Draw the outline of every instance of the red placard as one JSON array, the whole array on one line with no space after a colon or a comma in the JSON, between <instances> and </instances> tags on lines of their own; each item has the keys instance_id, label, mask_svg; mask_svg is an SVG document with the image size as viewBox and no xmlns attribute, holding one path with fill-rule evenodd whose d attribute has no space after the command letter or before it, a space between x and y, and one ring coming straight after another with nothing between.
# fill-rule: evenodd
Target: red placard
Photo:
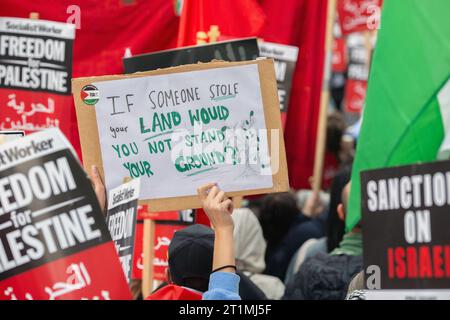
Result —
<instances>
[{"instance_id":1,"label":"red placard","mask_svg":"<svg viewBox=\"0 0 450 320\"><path fill-rule=\"evenodd\" d=\"M342 34L345 35L355 32L377 30L379 26L382 2L382 0L338 0L338 13Z\"/></svg>"},{"instance_id":2,"label":"red placard","mask_svg":"<svg viewBox=\"0 0 450 320\"><path fill-rule=\"evenodd\" d=\"M60 259L30 270L7 279L1 282L0 287L0 300L77 300L81 299L96 300L127 300L132 298L122 271L117 268L119 266L116 252L114 247L110 241L103 244L75 254ZM116 278L120 275L122 279Z\"/></svg>"},{"instance_id":3,"label":"red placard","mask_svg":"<svg viewBox=\"0 0 450 320\"><path fill-rule=\"evenodd\" d=\"M345 107L347 112L356 113L361 113L365 102L367 86L367 81L357 80L353 80L349 79L346 84L344 101L345 99Z\"/></svg>"},{"instance_id":4,"label":"red placard","mask_svg":"<svg viewBox=\"0 0 450 320\"><path fill-rule=\"evenodd\" d=\"M133 259L131 277L133 279L142 279L143 261L143 220L138 220L136 224L135 231L135 242L134 246ZM138 211L139 213L139 208Z\"/></svg>"},{"instance_id":5,"label":"red placard","mask_svg":"<svg viewBox=\"0 0 450 320\"><path fill-rule=\"evenodd\" d=\"M338 73L342 73L346 71L347 67L346 46L346 40L343 38L337 38L333 40L332 61L332 71Z\"/></svg>"}]
</instances>

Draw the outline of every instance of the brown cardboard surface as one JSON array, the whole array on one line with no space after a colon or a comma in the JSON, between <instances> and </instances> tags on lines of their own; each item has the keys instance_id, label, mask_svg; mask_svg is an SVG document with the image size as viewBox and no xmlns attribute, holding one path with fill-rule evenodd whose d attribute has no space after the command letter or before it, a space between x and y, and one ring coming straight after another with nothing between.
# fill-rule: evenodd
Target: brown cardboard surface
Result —
<instances>
[{"instance_id":1,"label":"brown cardboard surface","mask_svg":"<svg viewBox=\"0 0 450 320\"><path fill-rule=\"evenodd\" d=\"M84 104L81 98L80 91L86 85L96 82L120 79L177 73L250 64L258 64L262 97L270 152L272 144L271 129L279 129L279 170L273 176L273 188L240 191L227 193L229 197L281 192L288 191L289 185L285 149L281 121L277 88L274 67L272 59L259 59L254 61L236 62L215 61L208 63L193 64L126 75L116 75L78 78L72 79L72 90L75 102L84 168L89 172L92 165L97 165L102 176L104 176L95 109L95 107ZM139 201L149 205L149 210L153 212L197 208L201 207L197 196L179 197Z\"/></svg>"}]
</instances>

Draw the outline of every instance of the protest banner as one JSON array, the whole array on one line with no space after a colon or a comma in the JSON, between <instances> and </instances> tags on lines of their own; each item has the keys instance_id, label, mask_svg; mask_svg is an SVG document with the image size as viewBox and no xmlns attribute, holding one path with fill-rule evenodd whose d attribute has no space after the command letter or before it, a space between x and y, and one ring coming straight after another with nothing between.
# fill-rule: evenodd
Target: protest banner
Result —
<instances>
[{"instance_id":1,"label":"protest banner","mask_svg":"<svg viewBox=\"0 0 450 320\"><path fill-rule=\"evenodd\" d=\"M347 80L345 87L344 102L346 112L361 114L365 101L366 96L367 84L369 73L372 54L375 43L376 34L366 32L364 33L353 33L347 37L347 43L349 59L348 63Z\"/></svg>"},{"instance_id":2,"label":"protest banner","mask_svg":"<svg viewBox=\"0 0 450 320\"><path fill-rule=\"evenodd\" d=\"M125 183L114 189L110 190L108 200L108 210L106 219L106 223L111 234L112 240L114 241L118 255L129 284L131 277L132 261L135 238L135 230L137 218L137 212L140 182L139 179L134 179L129 182Z\"/></svg>"},{"instance_id":3,"label":"protest banner","mask_svg":"<svg viewBox=\"0 0 450 320\"><path fill-rule=\"evenodd\" d=\"M343 36L355 32L361 32L375 30L379 28L380 23L382 0L338 0L338 16Z\"/></svg>"},{"instance_id":4,"label":"protest banner","mask_svg":"<svg viewBox=\"0 0 450 320\"><path fill-rule=\"evenodd\" d=\"M30 133L52 127L58 127L70 138L74 128L72 112L67 111L72 108L71 89L72 65L72 52L75 35L75 26L71 24L42 20L0 17L0 105L2 109L0 116L0 130L24 131Z\"/></svg>"},{"instance_id":5,"label":"protest banner","mask_svg":"<svg viewBox=\"0 0 450 320\"><path fill-rule=\"evenodd\" d=\"M332 56L332 72L335 73L343 73L347 71L347 54L346 39L341 37L334 37L333 41Z\"/></svg>"},{"instance_id":6,"label":"protest banner","mask_svg":"<svg viewBox=\"0 0 450 320\"><path fill-rule=\"evenodd\" d=\"M73 90L78 120L84 163L87 168L94 164L98 166L108 189L119 184L123 176L141 177L141 191L140 200L148 204L151 211L161 211L191 209L200 207L196 187L213 180L230 196L258 194L287 191L289 187L284 144L281 128L279 105L273 61L267 59L245 62L215 62L177 67L127 75L73 79Z\"/></svg>"},{"instance_id":7,"label":"protest banner","mask_svg":"<svg viewBox=\"0 0 450 320\"><path fill-rule=\"evenodd\" d=\"M280 112L286 112L289 105L289 100L293 74L296 66L298 54L298 47L279 44L268 42L261 42L258 43L261 56L274 59L276 77L278 88L278 95L280 103Z\"/></svg>"},{"instance_id":8,"label":"protest banner","mask_svg":"<svg viewBox=\"0 0 450 320\"><path fill-rule=\"evenodd\" d=\"M363 247L364 257L364 267L366 271L366 284L374 281L376 289L450 289L450 235L447 228L450 223L450 161L443 161L364 171L361 174Z\"/></svg>"},{"instance_id":9,"label":"protest banner","mask_svg":"<svg viewBox=\"0 0 450 320\"><path fill-rule=\"evenodd\" d=\"M242 39L206 44L185 47L132 56L123 59L125 73L132 73L159 69L189 64L194 64L200 62L206 63L212 60L235 61L246 61L256 59L259 55L257 40L256 38Z\"/></svg>"},{"instance_id":10,"label":"protest banner","mask_svg":"<svg viewBox=\"0 0 450 320\"><path fill-rule=\"evenodd\" d=\"M0 145L0 247L0 299L54 300L59 299L129 299L131 296L113 244L91 183L75 157L75 153L66 139L58 129L50 129Z\"/></svg>"}]
</instances>

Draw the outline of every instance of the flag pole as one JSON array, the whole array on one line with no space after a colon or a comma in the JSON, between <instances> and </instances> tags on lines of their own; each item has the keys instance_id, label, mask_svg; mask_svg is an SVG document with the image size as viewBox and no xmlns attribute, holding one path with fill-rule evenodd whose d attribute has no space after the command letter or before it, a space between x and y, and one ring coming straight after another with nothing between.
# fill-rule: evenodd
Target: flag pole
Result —
<instances>
[{"instance_id":1,"label":"flag pole","mask_svg":"<svg viewBox=\"0 0 450 320\"><path fill-rule=\"evenodd\" d=\"M142 291L144 299L150 295L153 289L153 270L154 248L154 241L155 223L152 218L148 219L144 219L143 232L143 260L142 283Z\"/></svg>"},{"instance_id":2,"label":"flag pole","mask_svg":"<svg viewBox=\"0 0 450 320\"><path fill-rule=\"evenodd\" d=\"M327 117L330 93L329 90L329 81L331 57L331 52L333 36L333 27L335 19L336 5L336 0L328 0L327 15L327 21L324 47L325 45L324 77L323 75L323 86L321 94L320 103L319 117L317 131L314 167L312 186L313 194L318 197L321 187L324 161L326 138Z\"/></svg>"}]
</instances>

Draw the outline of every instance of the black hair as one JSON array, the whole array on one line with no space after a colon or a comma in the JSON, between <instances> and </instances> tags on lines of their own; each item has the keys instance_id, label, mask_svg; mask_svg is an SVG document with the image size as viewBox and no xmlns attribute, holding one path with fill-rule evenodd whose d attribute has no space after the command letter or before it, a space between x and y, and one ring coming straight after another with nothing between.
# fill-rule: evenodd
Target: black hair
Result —
<instances>
[{"instance_id":1,"label":"black hair","mask_svg":"<svg viewBox=\"0 0 450 320\"><path fill-rule=\"evenodd\" d=\"M347 165L342 168L337 174L334 178L332 183L330 195L330 200L328 216L327 221L327 246L328 252L333 251L339 244L342 240L343 236L345 232L345 222L340 219L338 215L337 210L338 205L342 202L342 192L346 184L350 181L351 171L351 166Z\"/></svg>"},{"instance_id":2,"label":"black hair","mask_svg":"<svg viewBox=\"0 0 450 320\"><path fill-rule=\"evenodd\" d=\"M338 160L339 158L339 153L341 149L341 140L346 128L345 122L341 114L336 111L328 116L327 124L326 145L327 150L335 155Z\"/></svg>"},{"instance_id":3,"label":"black hair","mask_svg":"<svg viewBox=\"0 0 450 320\"><path fill-rule=\"evenodd\" d=\"M295 196L291 193L277 193L273 194L270 194L264 197L262 204L259 218L263 232L264 237L269 244L276 244L280 242L291 226L296 216L300 214Z\"/></svg>"}]
</instances>

